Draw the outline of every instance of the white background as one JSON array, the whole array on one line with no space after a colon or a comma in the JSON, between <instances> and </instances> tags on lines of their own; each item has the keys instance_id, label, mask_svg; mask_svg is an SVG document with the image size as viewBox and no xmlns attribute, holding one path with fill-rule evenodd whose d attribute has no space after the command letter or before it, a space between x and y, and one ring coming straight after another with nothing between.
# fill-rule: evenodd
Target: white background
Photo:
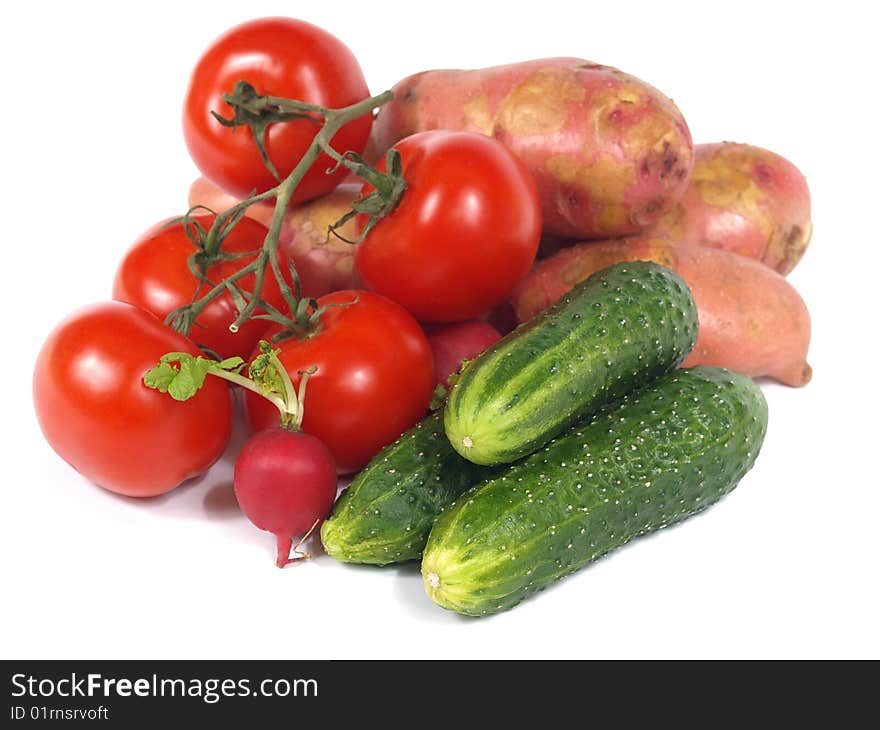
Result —
<instances>
[{"instance_id":1,"label":"white background","mask_svg":"<svg viewBox=\"0 0 880 730\"><path fill-rule=\"evenodd\" d=\"M3 290L4 448L0 518L0 655L5 658L682 657L878 657L878 486L877 285L880 207L876 25L865 16L867 3L660 3L375 3L212 2L6 4L0 12ZM631 544L510 612L485 620L466 620L437 608L425 597L416 568L351 568L325 557L279 572L272 563L272 540L239 515L230 491L230 455L207 476L162 498L142 502L120 498L92 486L66 466L43 441L31 409L30 376L35 355L49 329L76 306L108 297L117 260L129 244L152 223L185 209L187 188L196 174L181 137L180 109L189 71L206 44L234 23L269 14L292 14L327 28L353 48L375 93L415 71L436 67L476 67L552 55L574 55L614 65L648 81L675 98L698 142L737 140L767 147L794 161L807 176L813 195L815 233L810 250L791 278L813 315L812 382L801 391L764 383L771 415L764 452L737 490L701 517Z\"/></svg>"}]
</instances>

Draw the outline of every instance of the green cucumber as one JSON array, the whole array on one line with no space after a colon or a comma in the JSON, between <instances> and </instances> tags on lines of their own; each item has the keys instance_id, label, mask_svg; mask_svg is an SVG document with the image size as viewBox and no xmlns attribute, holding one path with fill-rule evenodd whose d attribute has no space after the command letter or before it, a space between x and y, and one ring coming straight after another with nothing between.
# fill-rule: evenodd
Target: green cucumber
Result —
<instances>
[{"instance_id":1,"label":"green cucumber","mask_svg":"<svg viewBox=\"0 0 880 730\"><path fill-rule=\"evenodd\" d=\"M447 437L461 455L477 464L491 465L511 462L535 451L582 416L677 367L692 349L697 334L697 313L689 288L677 274L652 262L625 262L601 270L574 288L547 311L511 333L466 366L448 398L444 423Z\"/></svg>"},{"instance_id":2,"label":"green cucumber","mask_svg":"<svg viewBox=\"0 0 880 730\"><path fill-rule=\"evenodd\" d=\"M748 377L718 368L699 367L673 372L585 419L541 450L457 499L435 522L423 557L422 574L427 593L437 604L460 613L479 616L512 607L524 598L639 535L670 525L700 511L734 488L753 463L761 447L767 424L767 405L760 390Z\"/></svg>"},{"instance_id":3,"label":"green cucumber","mask_svg":"<svg viewBox=\"0 0 880 730\"><path fill-rule=\"evenodd\" d=\"M452 448L444 434L441 413L436 413L428 417L380 452L355 479L339 499L321 529L321 536L326 552L339 561L380 565L416 559L420 557L434 520L439 513L470 487L494 472L475 465L459 456Z\"/></svg>"}]
</instances>

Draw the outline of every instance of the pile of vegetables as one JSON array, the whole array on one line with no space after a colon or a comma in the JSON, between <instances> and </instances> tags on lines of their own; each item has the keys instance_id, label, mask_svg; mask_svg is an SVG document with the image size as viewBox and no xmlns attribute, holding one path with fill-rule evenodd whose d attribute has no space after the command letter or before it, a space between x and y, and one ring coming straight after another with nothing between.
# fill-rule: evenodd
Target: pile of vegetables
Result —
<instances>
[{"instance_id":1,"label":"pile of vegetables","mask_svg":"<svg viewBox=\"0 0 880 730\"><path fill-rule=\"evenodd\" d=\"M84 477L111 491L139 499L159 495L210 469L227 447L234 418L244 418L252 433L236 458L233 487L240 507L253 523L275 537L278 567L306 558L300 545L318 530L326 553L340 561L381 565L420 559L426 592L438 605L477 617L504 609L637 536L677 522L711 505L736 486L758 456L767 426L767 405L753 377L766 376L795 387L808 383L809 313L785 275L800 261L811 236L809 191L794 165L765 149L734 143L694 145L682 113L662 92L616 69L579 59L553 58L473 71L426 71L372 97L357 61L341 40L301 20L268 17L233 27L204 52L192 74L183 110L185 143L202 176L190 188L189 209L150 228L122 254L113 285L113 300L78 310L51 331L36 360L33 388L37 419L50 446ZM338 475L354 477L337 499Z\"/></svg>"}]
</instances>

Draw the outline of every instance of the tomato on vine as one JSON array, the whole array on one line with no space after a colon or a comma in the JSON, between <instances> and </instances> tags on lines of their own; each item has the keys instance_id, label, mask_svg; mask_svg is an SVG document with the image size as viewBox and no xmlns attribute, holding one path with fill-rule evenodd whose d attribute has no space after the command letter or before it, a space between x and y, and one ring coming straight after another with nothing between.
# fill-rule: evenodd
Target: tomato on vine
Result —
<instances>
[{"instance_id":1,"label":"tomato on vine","mask_svg":"<svg viewBox=\"0 0 880 730\"><path fill-rule=\"evenodd\" d=\"M427 131L406 138L395 144L406 189L395 208L377 221L362 213L357 221L366 234L355 255L356 271L370 289L397 302L423 322L448 322L474 318L500 303L529 269L536 255L541 231L540 202L536 185L524 164L495 139L468 132ZM368 182L361 191L364 197L375 190ZM384 173L388 168L384 159L377 168Z\"/></svg>"},{"instance_id":2,"label":"tomato on vine","mask_svg":"<svg viewBox=\"0 0 880 730\"><path fill-rule=\"evenodd\" d=\"M426 413L435 385L432 351L420 326L402 307L374 293L349 290L332 293L317 300L312 330L277 341L278 358L295 385L300 381L300 371L313 366L316 370L309 380L308 404L301 428L326 443L341 474L360 470L379 450L417 422ZM259 430L276 427L279 421L278 411L258 395L248 392L245 399L248 418L252 429ZM280 328L269 328L267 337L279 333Z\"/></svg>"},{"instance_id":3,"label":"tomato on vine","mask_svg":"<svg viewBox=\"0 0 880 730\"><path fill-rule=\"evenodd\" d=\"M357 60L341 41L318 27L297 19L275 17L254 20L238 25L214 41L197 62L186 93L183 122L185 140L193 160L205 176L239 199L270 189L289 174L304 155L320 127L321 116L318 110L290 112L273 102L283 97L298 100L314 107L342 108L369 98L368 88ZM326 154L320 154L293 193L292 203L306 201L331 191L349 172L344 168L325 174L334 163ZM331 140L337 150L363 152L372 127L372 114L368 111L343 126ZM230 108L223 95L234 95L238 102L230 119ZM231 129L230 120L249 129Z\"/></svg>"},{"instance_id":4,"label":"tomato on vine","mask_svg":"<svg viewBox=\"0 0 880 730\"><path fill-rule=\"evenodd\" d=\"M229 279L254 259L268 232L263 225L247 217L242 218L226 230L214 254L193 243L205 238L216 218L210 214L198 214L172 222L161 223L151 228L135 242L120 262L113 284L113 298L145 309L163 320L174 311L191 302L199 287L199 266L204 264L204 278L211 284ZM195 319L189 332L190 339L223 358L252 352L269 323L263 320L250 319L240 325L234 334L229 328L238 317L239 309L230 291L226 291L206 305ZM266 271L259 296L271 306L283 311L286 305L277 281L271 271ZM248 273L235 281L236 286L250 292L254 287L255 273ZM286 262L279 251L280 266L286 271Z\"/></svg>"}]
</instances>

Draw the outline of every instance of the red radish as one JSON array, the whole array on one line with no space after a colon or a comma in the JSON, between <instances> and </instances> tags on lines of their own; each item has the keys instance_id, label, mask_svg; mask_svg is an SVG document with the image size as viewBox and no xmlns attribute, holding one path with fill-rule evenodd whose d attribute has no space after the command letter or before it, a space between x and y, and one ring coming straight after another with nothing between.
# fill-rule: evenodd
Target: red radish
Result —
<instances>
[{"instance_id":1,"label":"red radish","mask_svg":"<svg viewBox=\"0 0 880 730\"><path fill-rule=\"evenodd\" d=\"M275 535L277 543L276 565L280 567L308 556L294 549L294 557L290 557L294 537L303 535L300 545L316 526L329 514L337 492L337 468L330 450L318 438L300 431L307 382L315 367L301 372L298 392L285 368L278 359L278 351L263 339L259 344L259 353L249 365L247 378L239 372L248 364L240 357L232 357L218 362L184 352L171 352L163 355L158 364L144 375L144 384L183 402L196 395L209 373L262 395L281 411L281 427L256 433L247 441L237 457L234 469L234 490L241 509L254 525Z\"/></svg>"},{"instance_id":2,"label":"red radish","mask_svg":"<svg viewBox=\"0 0 880 730\"><path fill-rule=\"evenodd\" d=\"M500 333L490 324L481 320L470 320L444 325L426 327L426 334L433 353L437 385L447 386L449 376L458 371L463 360L474 358L501 338Z\"/></svg>"},{"instance_id":3,"label":"red radish","mask_svg":"<svg viewBox=\"0 0 880 730\"><path fill-rule=\"evenodd\" d=\"M241 509L254 525L275 535L277 548L276 565L280 568L305 556L294 551L294 557L290 557L294 536L303 535L301 543L330 512L337 492L337 468L331 452L319 439L301 431L307 381L316 368L301 372L298 393L285 368L278 359L278 352L265 340L259 343L260 355L254 358L249 368L250 379L242 378L245 387L264 396L280 410L282 427L256 433L247 441L237 457L234 469L234 490Z\"/></svg>"},{"instance_id":4,"label":"red radish","mask_svg":"<svg viewBox=\"0 0 880 730\"><path fill-rule=\"evenodd\" d=\"M276 566L281 567L298 558L289 558L294 536L306 535L329 514L335 499L337 488L336 466L329 450L319 439L306 433L279 428L258 433L249 438L236 459L234 470L234 490L241 509L255 526L274 534L277 540Z\"/></svg>"}]
</instances>

